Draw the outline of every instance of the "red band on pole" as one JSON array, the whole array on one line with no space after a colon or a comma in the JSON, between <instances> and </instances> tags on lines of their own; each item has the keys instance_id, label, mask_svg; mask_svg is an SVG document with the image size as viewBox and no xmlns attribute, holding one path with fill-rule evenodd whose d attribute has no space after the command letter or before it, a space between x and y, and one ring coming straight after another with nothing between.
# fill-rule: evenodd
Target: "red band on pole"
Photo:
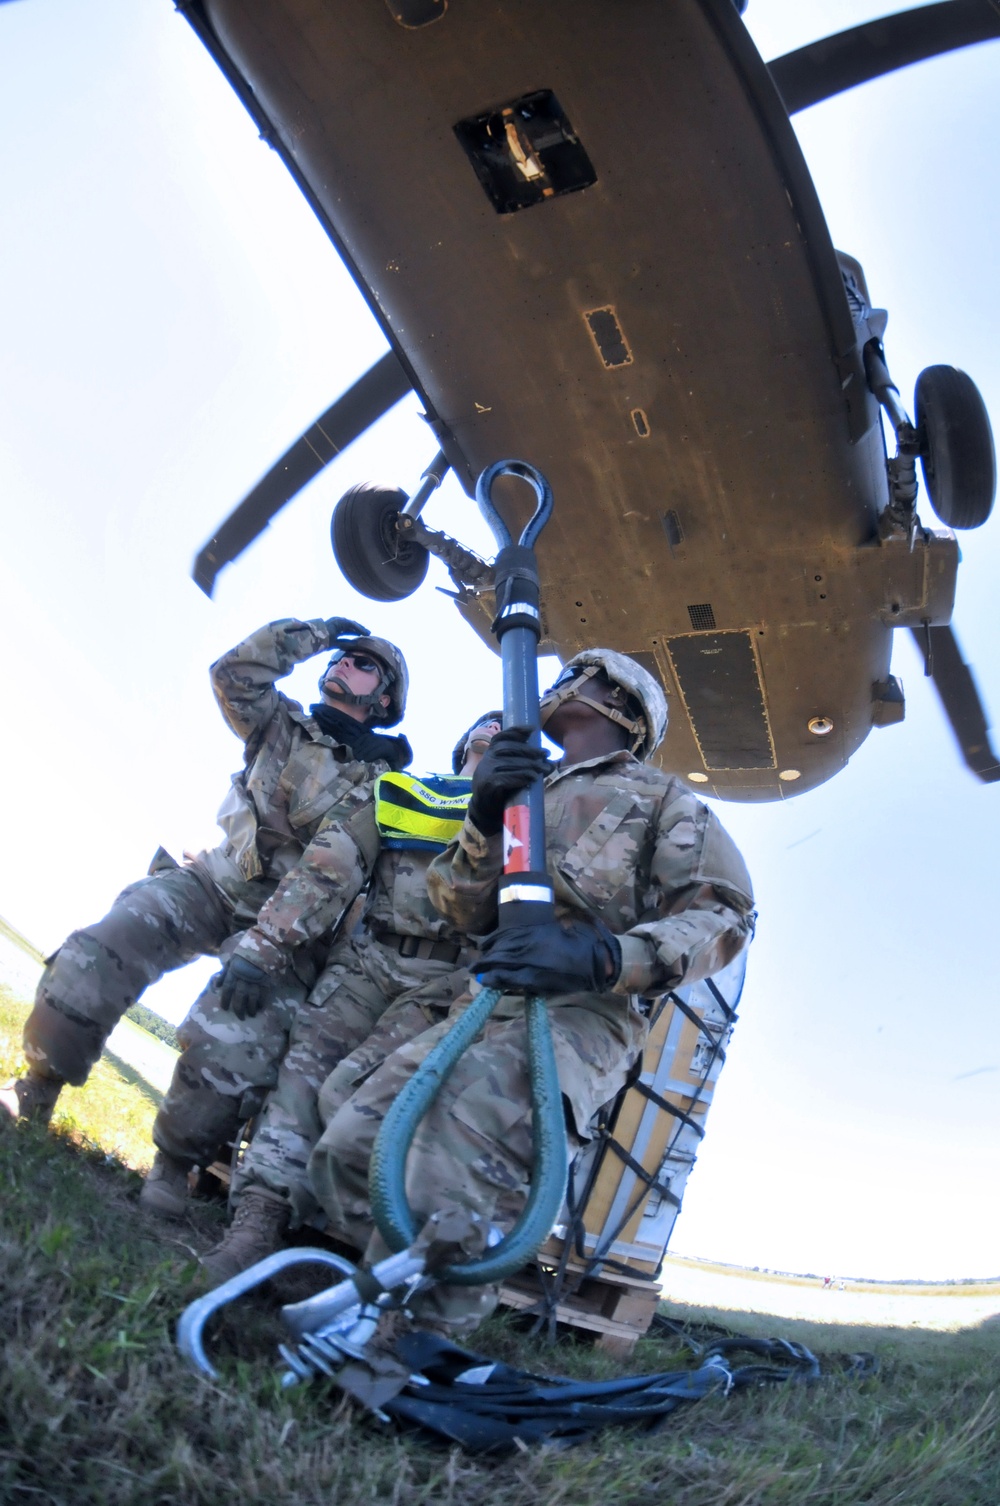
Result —
<instances>
[{"instance_id":1,"label":"red band on pole","mask_svg":"<svg viewBox=\"0 0 1000 1506\"><path fill-rule=\"evenodd\" d=\"M530 817L529 808L527 804L506 807L504 814L503 837L503 865L505 874L525 873L531 870L529 833L530 829Z\"/></svg>"}]
</instances>

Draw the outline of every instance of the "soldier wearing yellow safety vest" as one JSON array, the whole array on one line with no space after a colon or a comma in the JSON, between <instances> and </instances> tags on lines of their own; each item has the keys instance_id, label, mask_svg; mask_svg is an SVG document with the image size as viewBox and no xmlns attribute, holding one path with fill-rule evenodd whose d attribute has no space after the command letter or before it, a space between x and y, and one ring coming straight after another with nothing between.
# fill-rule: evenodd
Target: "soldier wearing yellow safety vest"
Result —
<instances>
[{"instance_id":1,"label":"soldier wearing yellow safety vest","mask_svg":"<svg viewBox=\"0 0 1000 1506\"><path fill-rule=\"evenodd\" d=\"M288 894L281 887L257 919L263 941L289 949L313 941L336 922L370 878L367 900L358 931L335 946L325 970L293 1024L288 1051L254 1137L233 1182L234 1220L223 1239L201 1262L214 1284L228 1279L278 1248L286 1229L320 1213L307 1178L308 1157L322 1132L318 1091L335 1066L345 1085L345 1095L400 1044L438 1022L468 986L471 954L466 937L432 907L426 888L427 867L461 830L469 802L472 772L501 723L501 712L489 711L462 736L453 753L453 777L387 773L350 793L329 816L309 851L324 856L306 872L300 866Z\"/></svg>"}]
</instances>

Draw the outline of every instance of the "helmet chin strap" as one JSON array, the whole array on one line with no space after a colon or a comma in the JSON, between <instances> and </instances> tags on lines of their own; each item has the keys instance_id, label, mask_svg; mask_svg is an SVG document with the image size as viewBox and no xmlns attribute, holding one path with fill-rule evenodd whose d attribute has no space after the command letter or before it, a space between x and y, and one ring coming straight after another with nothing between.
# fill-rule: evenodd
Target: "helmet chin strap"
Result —
<instances>
[{"instance_id":1,"label":"helmet chin strap","mask_svg":"<svg viewBox=\"0 0 1000 1506\"><path fill-rule=\"evenodd\" d=\"M336 684L338 691L337 699L346 705L366 708L371 714L387 708L381 707L381 697L392 683L392 674L383 668L382 678L373 691L363 694L354 693L334 672L325 674L320 685L321 694L325 694L328 683Z\"/></svg>"},{"instance_id":2,"label":"helmet chin strap","mask_svg":"<svg viewBox=\"0 0 1000 1506\"><path fill-rule=\"evenodd\" d=\"M631 718L617 708L603 704L583 693L587 681L602 673L601 667L595 665L584 666L564 687L554 687L541 698L541 723L543 728L554 712L562 705L571 700L578 700L626 730L630 737L629 751L634 753L642 744L647 734L645 718Z\"/></svg>"}]
</instances>

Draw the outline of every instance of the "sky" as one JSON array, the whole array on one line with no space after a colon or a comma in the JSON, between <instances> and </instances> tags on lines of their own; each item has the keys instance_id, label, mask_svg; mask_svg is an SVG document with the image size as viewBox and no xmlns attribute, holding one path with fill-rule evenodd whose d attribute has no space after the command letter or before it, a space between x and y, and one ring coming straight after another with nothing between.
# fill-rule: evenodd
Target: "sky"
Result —
<instances>
[{"instance_id":1,"label":"sky","mask_svg":"<svg viewBox=\"0 0 1000 1506\"><path fill-rule=\"evenodd\" d=\"M329 549L329 513L339 494L361 479L412 487L437 447L410 397L316 479L205 598L189 578L192 558L224 516L296 436L385 349L380 331L296 189L170 0L21 0L0 6L0 492L4 547L0 561L3 836L0 912L44 950L101 913L162 844L177 855L215 844L214 816L242 751L219 717L205 674L210 662L263 621L349 614L404 645L413 675L408 732L418 768L444 768L456 733L498 697L498 663L433 587L448 580L436 563L417 597L389 608L364 601L340 577ZM899 634L892 666L907 687L906 723L872 733L845 771L825 786L779 805L717 807L751 867L761 913L738 1024L672 1246L677 1253L779 1269L876 1277L941 1279L1000 1274L995 1188L1000 1042L995 991L1000 787L982 787L965 771L908 635ZM922 64L812 108L794 122L836 243L862 260L875 304L889 308L886 354L907 404L921 367L943 362L967 369L999 416L1000 46L994 43ZM963 538L955 624L988 706L1000 720L1000 632L993 603L1000 566L1000 518ZM765 59L881 12L869 0L751 0L745 19ZM485 528L455 482L446 483L426 517L483 553L492 553ZM145 1001L178 1021L213 967L202 962L156 986ZM292 675L288 693L310 702L318 664Z\"/></svg>"}]
</instances>

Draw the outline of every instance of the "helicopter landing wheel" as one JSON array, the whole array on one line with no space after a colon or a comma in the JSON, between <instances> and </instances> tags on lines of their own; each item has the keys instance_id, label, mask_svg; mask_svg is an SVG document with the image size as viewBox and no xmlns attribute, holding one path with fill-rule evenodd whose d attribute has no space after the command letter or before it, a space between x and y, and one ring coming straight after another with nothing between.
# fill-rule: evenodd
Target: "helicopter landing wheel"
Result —
<instances>
[{"instance_id":1,"label":"helicopter landing wheel","mask_svg":"<svg viewBox=\"0 0 1000 1506\"><path fill-rule=\"evenodd\" d=\"M408 498L404 491L370 483L362 483L349 489L335 506L331 521L331 537L334 556L343 575L358 592L372 600L386 602L404 600L418 588L426 576L429 560L428 551L417 543L401 538L395 528L395 521Z\"/></svg>"},{"instance_id":2,"label":"helicopter landing wheel","mask_svg":"<svg viewBox=\"0 0 1000 1506\"><path fill-rule=\"evenodd\" d=\"M951 366L939 365L927 368L918 376L915 392L915 416L920 438L920 455L926 488L936 515L951 529L979 528L991 514L996 488L996 460L989 416L978 388L967 374Z\"/></svg>"}]
</instances>

